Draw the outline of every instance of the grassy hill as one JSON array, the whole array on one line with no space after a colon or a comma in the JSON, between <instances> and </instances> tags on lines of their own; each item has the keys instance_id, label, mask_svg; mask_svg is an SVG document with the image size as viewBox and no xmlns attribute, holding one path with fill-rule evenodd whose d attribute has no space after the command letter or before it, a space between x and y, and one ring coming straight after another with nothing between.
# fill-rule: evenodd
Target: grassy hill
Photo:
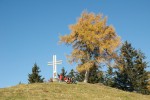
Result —
<instances>
[{"instance_id":1,"label":"grassy hill","mask_svg":"<svg viewBox=\"0 0 150 100\"><path fill-rule=\"evenodd\" d=\"M150 95L145 95L134 93L127 92L116 89L102 85L96 84L87 84L81 83L75 84L57 83L39 83L37 84L26 84L28 85L23 84L8 88L4 88L0 89L0 100L61 100L59 99L64 100L150 100Z\"/></svg>"}]
</instances>

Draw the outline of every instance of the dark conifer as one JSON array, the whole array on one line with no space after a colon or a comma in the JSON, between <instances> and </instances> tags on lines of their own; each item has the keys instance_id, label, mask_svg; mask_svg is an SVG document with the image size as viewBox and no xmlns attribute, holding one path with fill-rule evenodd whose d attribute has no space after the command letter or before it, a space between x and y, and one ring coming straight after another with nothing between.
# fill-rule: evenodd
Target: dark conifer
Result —
<instances>
[{"instance_id":1,"label":"dark conifer","mask_svg":"<svg viewBox=\"0 0 150 100\"><path fill-rule=\"evenodd\" d=\"M68 76L72 77L75 77L75 72L72 68L68 75Z\"/></svg>"},{"instance_id":2,"label":"dark conifer","mask_svg":"<svg viewBox=\"0 0 150 100\"><path fill-rule=\"evenodd\" d=\"M103 75L101 71L99 70L98 65L97 67L94 63L94 67L91 68L89 72L88 84L89 83L98 83L102 81L102 75Z\"/></svg>"},{"instance_id":3,"label":"dark conifer","mask_svg":"<svg viewBox=\"0 0 150 100\"><path fill-rule=\"evenodd\" d=\"M120 56L120 60L118 62L116 74L118 76L115 79L115 85L116 87L121 89L123 90L130 91L134 91L145 94L149 94L149 92L147 88L148 84L148 71L147 73L146 69L148 66L146 61L144 61L145 59L145 57L143 53L140 52L142 51L136 50L127 42L125 42L122 47L121 50Z\"/></svg>"},{"instance_id":4,"label":"dark conifer","mask_svg":"<svg viewBox=\"0 0 150 100\"><path fill-rule=\"evenodd\" d=\"M113 68L112 67L108 67L108 69L105 76L104 81L103 83L108 86L109 86L113 87L114 85L114 75Z\"/></svg>"},{"instance_id":5,"label":"dark conifer","mask_svg":"<svg viewBox=\"0 0 150 100\"><path fill-rule=\"evenodd\" d=\"M39 75L40 71L39 68L36 63L35 63L32 69L32 73L30 74L28 74L28 82L31 83L42 83L44 80L44 78L40 78L43 76Z\"/></svg>"}]
</instances>

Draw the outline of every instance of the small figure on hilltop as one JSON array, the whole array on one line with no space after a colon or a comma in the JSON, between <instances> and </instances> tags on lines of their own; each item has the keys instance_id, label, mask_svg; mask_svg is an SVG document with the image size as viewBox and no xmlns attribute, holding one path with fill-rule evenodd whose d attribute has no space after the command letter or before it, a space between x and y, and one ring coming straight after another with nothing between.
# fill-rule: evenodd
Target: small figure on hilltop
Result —
<instances>
[{"instance_id":1,"label":"small figure on hilltop","mask_svg":"<svg viewBox=\"0 0 150 100\"><path fill-rule=\"evenodd\" d=\"M63 76L61 73L59 76L59 82L62 82Z\"/></svg>"},{"instance_id":2,"label":"small figure on hilltop","mask_svg":"<svg viewBox=\"0 0 150 100\"><path fill-rule=\"evenodd\" d=\"M76 84L77 83L74 77L65 77L64 80L67 84Z\"/></svg>"},{"instance_id":3,"label":"small figure on hilltop","mask_svg":"<svg viewBox=\"0 0 150 100\"><path fill-rule=\"evenodd\" d=\"M65 75L64 81L67 82L67 80L68 80L66 76Z\"/></svg>"}]
</instances>

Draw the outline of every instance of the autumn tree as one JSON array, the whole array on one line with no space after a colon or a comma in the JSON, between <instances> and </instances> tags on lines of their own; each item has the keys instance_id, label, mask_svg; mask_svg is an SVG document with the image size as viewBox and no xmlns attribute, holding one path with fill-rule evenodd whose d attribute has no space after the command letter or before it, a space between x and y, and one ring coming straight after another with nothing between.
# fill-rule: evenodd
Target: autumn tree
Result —
<instances>
[{"instance_id":1,"label":"autumn tree","mask_svg":"<svg viewBox=\"0 0 150 100\"><path fill-rule=\"evenodd\" d=\"M77 70L80 72L85 72L85 77L84 82L88 82L89 72L90 68L94 67L94 65L98 65L102 62L107 61L105 60L109 59L115 55L114 50L115 52L116 48L120 45L120 37L116 34L115 30L112 25L107 25L106 22L106 17L104 17L100 14L97 14L97 15L93 13L83 12L80 17L75 24L69 26L71 31L70 34L63 36L60 37L60 41L61 43L65 43L67 45L71 45L73 48L72 54L68 56L70 63L74 62L78 63Z\"/></svg>"}]
</instances>

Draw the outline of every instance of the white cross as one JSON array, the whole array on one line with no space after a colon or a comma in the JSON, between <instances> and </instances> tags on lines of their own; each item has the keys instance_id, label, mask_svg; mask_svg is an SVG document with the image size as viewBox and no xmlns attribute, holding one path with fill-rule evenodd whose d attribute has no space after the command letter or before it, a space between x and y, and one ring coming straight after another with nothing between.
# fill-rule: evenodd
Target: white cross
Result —
<instances>
[{"instance_id":1,"label":"white cross","mask_svg":"<svg viewBox=\"0 0 150 100\"><path fill-rule=\"evenodd\" d=\"M62 64L62 60L57 61L56 59L56 55L53 55L53 62L48 62L48 66L54 65L53 66L53 80L56 79L57 79L57 69L56 65L58 64Z\"/></svg>"}]
</instances>

